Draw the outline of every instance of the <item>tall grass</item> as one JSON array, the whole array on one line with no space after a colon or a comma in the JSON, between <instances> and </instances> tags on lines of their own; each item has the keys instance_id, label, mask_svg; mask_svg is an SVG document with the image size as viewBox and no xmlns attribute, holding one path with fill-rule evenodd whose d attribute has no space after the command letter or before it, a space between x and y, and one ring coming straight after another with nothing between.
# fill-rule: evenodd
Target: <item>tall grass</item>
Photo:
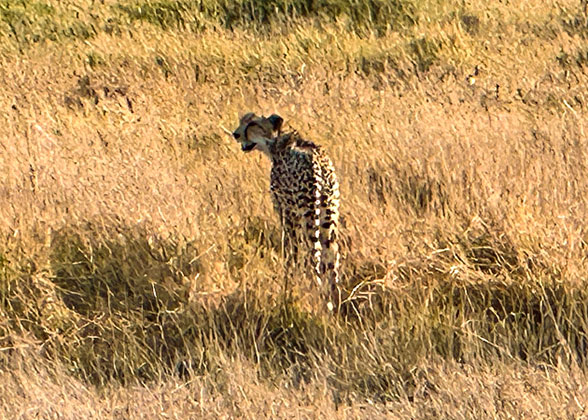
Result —
<instances>
[{"instance_id":1,"label":"tall grass","mask_svg":"<svg viewBox=\"0 0 588 420\"><path fill-rule=\"evenodd\" d=\"M442 1L203 2L0 2L0 218L0 413L7 418L77 417L80 409L86 417L275 417L520 418L580 417L585 411L587 301L586 282L586 24L581 2L527 2L507 5L472 2L460 5ZM301 272L291 282L292 300L285 300L280 228L268 194L269 163L260 155L244 155L227 133L245 111L282 114L287 124L325 147L338 170L342 194L343 283L355 300L341 317L322 314L318 291Z\"/></svg>"}]
</instances>

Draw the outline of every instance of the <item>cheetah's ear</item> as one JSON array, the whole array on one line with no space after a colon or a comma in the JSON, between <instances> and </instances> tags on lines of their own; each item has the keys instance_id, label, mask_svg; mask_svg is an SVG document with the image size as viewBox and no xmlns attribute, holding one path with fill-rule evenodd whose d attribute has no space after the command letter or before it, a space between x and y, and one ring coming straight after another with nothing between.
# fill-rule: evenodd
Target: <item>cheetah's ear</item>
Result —
<instances>
[{"instance_id":1,"label":"cheetah's ear","mask_svg":"<svg viewBox=\"0 0 588 420\"><path fill-rule=\"evenodd\" d=\"M268 117L268 120L272 125L273 130L278 132L279 133L280 133L282 126L283 122L283 118L276 114L273 114Z\"/></svg>"}]
</instances>

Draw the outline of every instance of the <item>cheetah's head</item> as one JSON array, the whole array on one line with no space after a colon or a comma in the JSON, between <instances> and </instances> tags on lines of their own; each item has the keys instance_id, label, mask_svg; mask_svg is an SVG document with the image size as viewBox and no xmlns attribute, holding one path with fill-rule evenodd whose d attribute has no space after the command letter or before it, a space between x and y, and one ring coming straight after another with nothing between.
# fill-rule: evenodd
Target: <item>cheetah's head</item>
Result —
<instances>
[{"instance_id":1,"label":"cheetah's head","mask_svg":"<svg viewBox=\"0 0 588 420\"><path fill-rule=\"evenodd\" d=\"M269 155L269 149L276 136L279 136L283 122L283 118L276 114L272 114L270 117L257 116L253 113L247 113L241 118L239 127L233 133L234 138L241 143L242 151L247 152L257 149Z\"/></svg>"}]
</instances>

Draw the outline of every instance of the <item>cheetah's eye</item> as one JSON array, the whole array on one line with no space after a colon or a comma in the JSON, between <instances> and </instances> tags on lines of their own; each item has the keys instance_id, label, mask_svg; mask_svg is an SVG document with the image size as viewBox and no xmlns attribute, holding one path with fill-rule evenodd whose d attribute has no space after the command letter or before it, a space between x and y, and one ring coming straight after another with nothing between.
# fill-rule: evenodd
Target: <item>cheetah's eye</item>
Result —
<instances>
[{"instance_id":1,"label":"cheetah's eye","mask_svg":"<svg viewBox=\"0 0 588 420\"><path fill-rule=\"evenodd\" d=\"M236 132L235 133L234 131L233 136L235 139L239 139L240 138L240 134Z\"/></svg>"}]
</instances>

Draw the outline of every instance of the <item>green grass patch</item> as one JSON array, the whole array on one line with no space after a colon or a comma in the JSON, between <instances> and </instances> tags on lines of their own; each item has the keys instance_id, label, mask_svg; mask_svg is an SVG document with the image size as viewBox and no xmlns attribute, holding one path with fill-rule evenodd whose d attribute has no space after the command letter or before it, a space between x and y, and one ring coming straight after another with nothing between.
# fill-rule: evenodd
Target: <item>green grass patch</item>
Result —
<instances>
[{"instance_id":1,"label":"green grass patch","mask_svg":"<svg viewBox=\"0 0 588 420\"><path fill-rule=\"evenodd\" d=\"M249 0L229 1L225 0L192 2L167 0L169 1L151 1L128 4L119 3L115 7L132 20L141 20L165 29L185 29L198 30L208 23L219 24L227 28L246 27L265 25L278 25L301 18L315 18L323 22L346 21L352 31L374 31L381 34L388 30L398 30L416 24L416 5L410 0L371 0L367 1L347 0L325 0L319 1L297 0L292 1L280 0Z\"/></svg>"},{"instance_id":2,"label":"green grass patch","mask_svg":"<svg viewBox=\"0 0 588 420\"><path fill-rule=\"evenodd\" d=\"M74 10L57 8L50 4L41 2L30 2L22 0L12 1L2 0L0 4L0 26L3 32L14 39L21 47L46 40L55 41L70 38L85 40L96 35L97 31L93 24L79 19L79 13Z\"/></svg>"}]
</instances>

